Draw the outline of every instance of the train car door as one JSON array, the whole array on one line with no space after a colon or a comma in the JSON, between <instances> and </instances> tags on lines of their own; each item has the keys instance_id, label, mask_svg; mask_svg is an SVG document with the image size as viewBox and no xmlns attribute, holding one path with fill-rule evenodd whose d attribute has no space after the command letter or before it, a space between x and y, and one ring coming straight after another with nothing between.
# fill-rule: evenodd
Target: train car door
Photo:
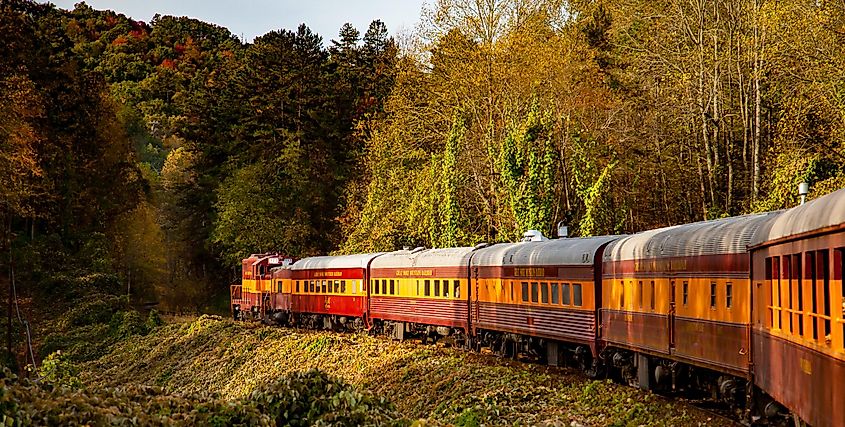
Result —
<instances>
[{"instance_id":1,"label":"train car door","mask_svg":"<svg viewBox=\"0 0 845 427\"><path fill-rule=\"evenodd\" d=\"M670 353L675 347L675 326L676 304L676 281L673 279L671 279L671 293L669 309L668 320L669 345Z\"/></svg>"}]
</instances>

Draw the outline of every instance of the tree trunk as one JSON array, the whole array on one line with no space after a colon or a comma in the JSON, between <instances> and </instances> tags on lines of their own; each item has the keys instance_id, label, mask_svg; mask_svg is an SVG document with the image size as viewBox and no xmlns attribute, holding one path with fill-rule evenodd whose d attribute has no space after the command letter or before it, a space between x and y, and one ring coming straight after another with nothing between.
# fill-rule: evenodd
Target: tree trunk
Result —
<instances>
[{"instance_id":1,"label":"tree trunk","mask_svg":"<svg viewBox=\"0 0 845 427\"><path fill-rule=\"evenodd\" d=\"M753 79L754 91L754 131L752 141L752 202L758 201L759 193L760 176L761 130L761 100L760 77L761 60L760 56L761 44L762 44L760 27L759 23L760 19L760 9L762 0L755 0L754 7L754 29L753 33L754 49Z\"/></svg>"}]
</instances>

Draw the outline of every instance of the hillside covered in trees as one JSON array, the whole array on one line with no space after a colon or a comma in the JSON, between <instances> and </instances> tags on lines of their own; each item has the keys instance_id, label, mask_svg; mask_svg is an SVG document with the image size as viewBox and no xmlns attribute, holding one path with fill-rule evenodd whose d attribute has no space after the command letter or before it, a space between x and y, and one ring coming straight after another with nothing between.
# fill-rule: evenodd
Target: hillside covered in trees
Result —
<instances>
[{"instance_id":1,"label":"hillside covered in trees","mask_svg":"<svg viewBox=\"0 0 845 427\"><path fill-rule=\"evenodd\" d=\"M149 24L80 3L71 11L23 0L9 0L0 5L0 204L4 222L3 271L12 261L25 294L86 278L129 293L133 301L157 301L168 309L199 308L227 295L227 285L238 275L239 260L252 252L279 251L295 256L395 249L404 245L439 247L514 240L527 228L550 234L560 220L579 236L626 232L795 205L797 182L811 183L811 198L845 186L845 7L842 2L804 0L776 1L608 0L596 1L438 0L425 5L415 31L393 38L378 19L364 30L345 25L336 34L316 35L305 26L269 32L248 44L219 26L184 17L156 16Z\"/></svg>"}]
</instances>

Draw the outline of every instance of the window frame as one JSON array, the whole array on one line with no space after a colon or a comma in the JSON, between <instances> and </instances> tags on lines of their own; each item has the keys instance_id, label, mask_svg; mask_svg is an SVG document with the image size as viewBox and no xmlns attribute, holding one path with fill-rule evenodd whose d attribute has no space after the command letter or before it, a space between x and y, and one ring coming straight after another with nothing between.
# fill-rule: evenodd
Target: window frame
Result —
<instances>
[{"instance_id":1,"label":"window frame","mask_svg":"<svg viewBox=\"0 0 845 427\"><path fill-rule=\"evenodd\" d=\"M561 283L561 305L572 306L572 300L571 287L570 283L564 282L566 283Z\"/></svg>"},{"instance_id":2,"label":"window frame","mask_svg":"<svg viewBox=\"0 0 845 427\"><path fill-rule=\"evenodd\" d=\"M573 299L572 297L573 306L578 307L583 307L583 291L581 283L573 283L572 286Z\"/></svg>"}]
</instances>

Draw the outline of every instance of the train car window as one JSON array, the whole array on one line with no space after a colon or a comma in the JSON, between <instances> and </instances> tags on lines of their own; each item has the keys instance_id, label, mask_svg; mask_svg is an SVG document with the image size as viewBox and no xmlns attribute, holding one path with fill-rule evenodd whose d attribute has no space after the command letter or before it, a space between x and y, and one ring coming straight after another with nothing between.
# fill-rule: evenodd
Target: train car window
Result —
<instances>
[{"instance_id":1,"label":"train car window","mask_svg":"<svg viewBox=\"0 0 845 427\"><path fill-rule=\"evenodd\" d=\"M773 316L774 322L773 327L778 330L782 329L782 312L780 309L782 306L780 274L781 274L780 265L780 257L776 255L773 259L772 269L773 273L772 287L773 299L773 304L775 308L773 311Z\"/></svg>"},{"instance_id":2,"label":"train car window","mask_svg":"<svg viewBox=\"0 0 845 427\"><path fill-rule=\"evenodd\" d=\"M726 286L726 307L731 309L732 305L732 283L727 281Z\"/></svg>"},{"instance_id":3,"label":"train car window","mask_svg":"<svg viewBox=\"0 0 845 427\"><path fill-rule=\"evenodd\" d=\"M686 307L688 305L689 287L688 281L683 281L682 290L683 294L682 297L683 305Z\"/></svg>"},{"instance_id":4,"label":"train car window","mask_svg":"<svg viewBox=\"0 0 845 427\"><path fill-rule=\"evenodd\" d=\"M434 296L440 297L440 280L438 279L439 280L434 280Z\"/></svg>"},{"instance_id":5,"label":"train car window","mask_svg":"<svg viewBox=\"0 0 845 427\"><path fill-rule=\"evenodd\" d=\"M577 283L572 285L573 287L573 305L576 306L582 306L582 285Z\"/></svg>"},{"instance_id":6,"label":"train car window","mask_svg":"<svg viewBox=\"0 0 845 427\"><path fill-rule=\"evenodd\" d=\"M834 261L834 280L840 281L841 305L843 322L841 327L842 329L843 344L842 348L845 349L845 283L842 283L843 274L843 270L845 270L845 248L839 248L835 250Z\"/></svg>"},{"instance_id":7,"label":"train car window","mask_svg":"<svg viewBox=\"0 0 845 427\"><path fill-rule=\"evenodd\" d=\"M340 292L342 293L346 293L346 282L345 280L341 280L340 283Z\"/></svg>"},{"instance_id":8,"label":"train car window","mask_svg":"<svg viewBox=\"0 0 845 427\"><path fill-rule=\"evenodd\" d=\"M443 280L443 285L442 283L443 289L443 295L444 297L448 297L449 295L449 291L448 280Z\"/></svg>"},{"instance_id":9,"label":"train car window","mask_svg":"<svg viewBox=\"0 0 845 427\"><path fill-rule=\"evenodd\" d=\"M793 305L793 298L792 294L793 290L791 256L785 255L783 258L783 273L782 275L783 279L786 283L786 290L788 295L787 302L787 310L785 314L789 317L788 327L788 333L792 334L794 330L793 317L792 313Z\"/></svg>"},{"instance_id":10,"label":"train car window","mask_svg":"<svg viewBox=\"0 0 845 427\"><path fill-rule=\"evenodd\" d=\"M454 291L454 298L460 298L460 282L459 280L455 280L453 281Z\"/></svg>"},{"instance_id":11,"label":"train car window","mask_svg":"<svg viewBox=\"0 0 845 427\"><path fill-rule=\"evenodd\" d=\"M265 272L265 268L262 264L260 267L259 265L259 275L261 275L263 276Z\"/></svg>"},{"instance_id":12,"label":"train car window","mask_svg":"<svg viewBox=\"0 0 845 427\"><path fill-rule=\"evenodd\" d=\"M650 307L652 311L655 310L655 282L651 280L650 285Z\"/></svg>"},{"instance_id":13,"label":"train car window","mask_svg":"<svg viewBox=\"0 0 845 427\"><path fill-rule=\"evenodd\" d=\"M392 295L396 295L395 283L393 279L392 278L389 282L390 286L390 294Z\"/></svg>"},{"instance_id":14,"label":"train car window","mask_svg":"<svg viewBox=\"0 0 845 427\"><path fill-rule=\"evenodd\" d=\"M521 293L522 301L524 302L528 302L528 282L521 282Z\"/></svg>"},{"instance_id":15,"label":"train car window","mask_svg":"<svg viewBox=\"0 0 845 427\"><path fill-rule=\"evenodd\" d=\"M570 305L571 303L570 283L562 283L561 287L562 291L562 304L565 305ZM624 296L623 299L624 301Z\"/></svg>"},{"instance_id":16,"label":"train car window","mask_svg":"<svg viewBox=\"0 0 845 427\"><path fill-rule=\"evenodd\" d=\"M559 284L557 283L551 283L551 303L554 304L558 304L559 302Z\"/></svg>"},{"instance_id":17,"label":"train car window","mask_svg":"<svg viewBox=\"0 0 845 427\"><path fill-rule=\"evenodd\" d=\"M538 302L539 298L538 299L539 294L538 289L538 283L536 282L531 282L531 302L536 303Z\"/></svg>"},{"instance_id":18,"label":"train car window","mask_svg":"<svg viewBox=\"0 0 845 427\"><path fill-rule=\"evenodd\" d=\"M831 344L830 338L831 330L831 303L830 280L830 272L829 251L826 249L818 251L817 260L819 271L818 275L821 279L821 283L823 296L824 331L825 341L827 345Z\"/></svg>"},{"instance_id":19,"label":"train car window","mask_svg":"<svg viewBox=\"0 0 845 427\"><path fill-rule=\"evenodd\" d=\"M340 293L340 282L339 280L335 280L334 283L334 292L336 293Z\"/></svg>"},{"instance_id":20,"label":"train car window","mask_svg":"<svg viewBox=\"0 0 845 427\"><path fill-rule=\"evenodd\" d=\"M515 285L513 281L509 281L510 289L510 301L512 302L516 302L515 295Z\"/></svg>"},{"instance_id":21,"label":"train car window","mask_svg":"<svg viewBox=\"0 0 845 427\"><path fill-rule=\"evenodd\" d=\"M638 294L639 308L642 309L643 307L643 285L642 281L638 281Z\"/></svg>"},{"instance_id":22,"label":"train car window","mask_svg":"<svg viewBox=\"0 0 845 427\"><path fill-rule=\"evenodd\" d=\"M672 308L674 308L676 303L675 280L671 281L671 292L670 303Z\"/></svg>"},{"instance_id":23,"label":"train car window","mask_svg":"<svg viewBox=\"0 0 845 427\"><path fill-rule=\"evenodd\" d=\"M298 293L300 292L300 281L295 281L295 292Z\"/></svg>"},{"instance_id":24,"label":"train car window","mask_svg":"<svg viewBox=\"0 0 845 427\"><path fill-rule=\"evenodd\" d=\"M321 291L322 293L326 293L328 292L328 288L326 280L322 280L321 282L321 286L322 290Z\"/></svg>"},{"instance_id":25,"label":"train car window","mask_svg":"<svg viewBox=\"0 0 845 427\"><path fill-rule=\"evenodd\" d=\"M624 281L622 281L621 283L620 281L621 289L620 304L620 308L623 309L625 308L625 288Z\"/></svg>"},{"instance_id":26,"label":"train car window","mask_svg":"<svg viewBox=\"0 0 845 427\"><path fill-rule=\"evenodd\" d=\"M548 283L546 282L541 282L540 286L541 292L541 302L545 304L549 304L549 290Z\"/></svg>"},{"instance_id":27,"label":"train car window","mask_svg":"<svg viewBox=\"0 0 845 427\"><path fill-rule=\"evenodd\" d=\"M816 259L815 252L810 251L806 253L805 266L805 273L809 280L809 285L811 288L811 311L813 314L817 313L817 280ZM815 318L811 315L810 319L812 322L812 340L818 340L818 323Z\"/></svg>"},{"instance_id":28,"label":"train car window","mask_svg":"<svg viewBox=\"0 0 845 427\"><path fill-rule=\"evenodd\" d=\"M796 279L797 293L797 306L798 332L799 336L803 336L804 332L804 319L803 312L804 308L803 299L803 276L802 259L801 254L792 254L793 274L795 281Z\"/></svg>"},{"instance_id":29,"label":"train car window","mask_svg":"<svg viewBox=\"0 0 845 427\"><path fill-rule=\"evenodd\" d=\"M424 290L425 296L430 296L431 292L430 287L430 280L424 280Z\"/></svg>"},{"instance_id":30,"label":"train car window","mask_svg":"<svg viewBox=\"0 0 845 427\"><path fill-rule=\"evenodd\" d=\"M310 282L310 291L311 293L315 293L316 291L316 281L312 280Z\"/></svg>"},{"instance_id":31,"label":"train car window","mask_svg":"<svg viewBox=\"0 0 845 427\"><path fill-rule=\"evenodd\" d=\"M715 309L716 303L716 286L717 286L716 282L711 282L710 287L710 305L711 309Z\"/></svg>"}]
</instances>

